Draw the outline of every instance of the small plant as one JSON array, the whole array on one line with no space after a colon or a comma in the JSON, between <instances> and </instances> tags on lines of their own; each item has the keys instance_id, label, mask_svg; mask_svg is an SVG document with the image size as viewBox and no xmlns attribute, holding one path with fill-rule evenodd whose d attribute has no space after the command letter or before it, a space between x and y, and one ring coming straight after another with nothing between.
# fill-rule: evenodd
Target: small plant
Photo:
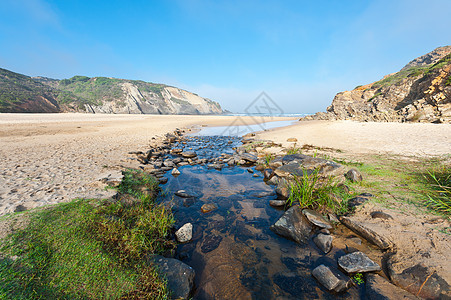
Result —
<instances>
[{"instance_id":1,"label":"small plant","mask_svg":"<svg viewBox=\"0 0 451 300\"><path fill-rule=\"evenodd\" d=\"M361 273L356 273L352 278L354 282L358 285L360 285L364 283L363 274Z\"/></svg>"},{"instance_id":2,"label":"small plant","mask_svg":"<svg viewBox=\"0 0 451 300\"><path fill-rule=\"evenodd\" d=\"M451 214L451 167L447 166L442 166L433 168L427 172L424 176L426 181L429 185L429 189L425 193L427 197L426 205L431 208L440 212L447 214Z\"/></svg>"},{"instance_id":3,"label":"small plant","mask_svg":"<svg viewBox=\"0 0 451 300\"><path fill-rule=\"evenodd\" d=\"M301 149L297 147L291 147L289 148L288 148L286 152L288 154L286 155L298 154L302 154Z\"/></svg>"},{"instance_id":4,"label":"small plant","mask_svg":"<svg viewBox=\"0 0 451 300\"><path fill-rule=\"evenodd\" d=\"M265 162L266 166L269 166L269 163L275 158L273 154L269 153L265 155Z\"/></svg>"}]
</instances>

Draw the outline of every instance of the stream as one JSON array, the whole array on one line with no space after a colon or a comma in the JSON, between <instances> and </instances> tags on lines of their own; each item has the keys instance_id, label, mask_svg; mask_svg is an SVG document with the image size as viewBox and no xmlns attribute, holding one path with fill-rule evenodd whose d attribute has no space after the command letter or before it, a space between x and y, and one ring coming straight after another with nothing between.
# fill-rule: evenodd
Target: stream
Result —
<instances>
[{"instance_id":1,"label":"stream","mask_svg":"<svg viewBox=\"0 0 451 300\"><path fill-rule=\"evenodd\" d=\"M218 164L216 158L234 154L234 148L241 145L241 138L237 136L221 136L222 128L205 128L195 135L186 136L180 141L173 144L172 148L195 152L198 160L205 160L205 164L179 166L180 175L174 176L168 171L164 175L168 180L162 187L164 192L160 200L168 203L172 206L177 228L189 222L193 224L193 239L189 242L178 245L175 257L192 267L196 271L194 299L361 299L363 285L352 288L342 294L332 294L320 285L311 275L311 270L321 264L336 266L337 257L346 254L345 250L351 247L367 252L374 251L372 246L361 240L343 226L339 226L334 232L334 247L326 256L315 246L311 239L307 245L301 245L277 235L268 228L280 218L284 211L270 206L269 201L277 198L274 187L264 182L262 173L251 167ZM201 206L207 203L214 203L218 208L206 213L201 212ZM174 194L181 189L188 195L181 197ZM169 154L165 158L175 158L178 156Z\"/></svg>"}]
</instances>

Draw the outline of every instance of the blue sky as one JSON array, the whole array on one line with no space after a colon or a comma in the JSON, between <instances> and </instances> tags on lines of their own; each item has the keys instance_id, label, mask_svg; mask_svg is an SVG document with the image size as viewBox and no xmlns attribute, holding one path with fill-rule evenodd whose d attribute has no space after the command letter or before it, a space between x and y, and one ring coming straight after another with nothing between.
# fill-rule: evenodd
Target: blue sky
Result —
<instances>
[{"instance_id":1,"label":"blue sky","mask_svg":"<svg viewBox=\"0 0 451 300\"><path fill-rule=\"evenodd\" d=\"M43 76L61 79L76 75L101 76L143 80L177 86L220 102L223 107L235 112L242 112L251 101L264 90L285 112L307 113L325 110L337 92L352 89L358 85L376 81L386 74L397 71L414 58L441 46L450 45L451 0L440 0L308 1L204 1L200 0L168 1L136 1L0 0L0 67L31 76Z\"/></svg>"}]
</instances>

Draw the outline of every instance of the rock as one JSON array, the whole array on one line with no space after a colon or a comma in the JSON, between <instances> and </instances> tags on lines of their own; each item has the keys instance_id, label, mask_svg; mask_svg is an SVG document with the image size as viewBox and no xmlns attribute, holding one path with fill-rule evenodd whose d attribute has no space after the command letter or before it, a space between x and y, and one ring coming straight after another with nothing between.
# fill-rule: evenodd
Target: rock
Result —
<instances>
[{"instance_id":1,"label":"rock","mask_svg":"<svg viewBox=\"0 0 451 300\"><path fill-rule=\"evenodd\" d=\"M246 170L250 173L254 173L254 170L250 168L249 168Z\"/></svg>"},{"instance_id":2,"label":"rock","mask_svg":"<svg viewBox=\"0 0 451 300\"><path fill-rule=\"evenodd\" d=\"M171 292L171 299L189 299L194 283L195 271L191 267L180 261L172 258L166 258L162 256L153 256L152 259L153 263L159 270L164 276L167 280L168 287Z\"/></svg>"},{"instance_id":3,"label":"rock","mask_svg":"<svg viewBox=\"0 0 451 300\"><path fill-rule=\"evenodd\" d=\"M18 205L14 208L14 212L22 212L27 210L28 209L24 206L19 204L20 205Z\"/></svg>"},{"instance_id":4,"label":"rock","mask_svg":"<svg viewBox=\"0 0 451 300\"><path fill-rule=\"evenodd\" d=\"M275 169L274 173L280 177L291 177L295 176L300 177L304 176L304 174L310 175L316 170L323 176L334 176L339 175L343 167L335 162L319 158L314 158L309 156L303 155L291 155L287 158L288 155L284 157L284 162L289 160L289 163L283 165Z\"/></svg>"},{"instance_id":5,"label":"rock","mask_svg":"<svg viewBox=\"0 0 451 300\"><path fill-rule=\"evenodd\" d=\"M322 250L326 255L332 248L332 244L333 238L331 235L319 233L313 240L314 242L320 250Z\"/></svg>"},{"instance_id":6,"label":"rock","mask_svg":"<svg viewBox=\"0 0 451 300\"><path fill-rule=\"evenodd\" d=\"M220 244L223 238L221 236L213 234L209 234L203 239L201 249L202 253L207 253L212 251L219 247Z\"/></svg>"},{"instance_id":7,"label":"rock","mask_svg":"<svg viewBox=\"0 0 451 300\"><path fill-rule=\"evenodd\" d=\"M380 249L385 250L391 247L393 243L389 240L388 239L381 236L372 230L366 227L362 224L348 217L341 217L340 221L346 226L350 229L366 239L367 240L372 243L379 247Z\"/></svg>"},{"instance_id":8,"label":"rock","mask_svg":"<svg viewBox=\"0 0 451 300\"><path fill-rule=\"evenodd\" d=\"M288 199L290 195L290 186L287 180L283 179L281 179L278 183L276 188L275 191L279 198L283 200L286 199Z\"/></svg>"},{"instance_id":9,"label":"rock","mask_svg":"<svg viewBox=\"0 0 451 300\"><path fill-rule=\"evenodd\" d=\"M177 154L183 152L183 149L177 148L175 148L171 150L172 153Z\"/></svg>"},{"instance_id":10,"label":"rock","mask_svg":"<svg viewBox=\"0 0 451 300\"><path fill-rule=\"evenodd\" d=\"M273 170L271 169L264 169L263 174L265 179L270 179L273 174Z\"/></svg>"},{"instance_id":11,"label":"rock","mask_svg":"<svg viewBox=\"0 0 451 300\"><path fill-rule=\"evenodd\" d=\"M366 203L369 199L365 197L357 196L358 197L354 197L348 200L348 206L350 209L354 209L355 207L360 206Z\"/></svg>"},{"instance_id":12,"label":"rock","mask_svg":"<svg viewBox=\"0 0 451 300\"><path fill-rule=\"evenodd\" d=\"M392 219L394 218L390 215L386 213L379 211L373 211L375 212L371 212L371 214L370 214L372 218L378 218L387 220Z\"/></svg>"},{"instance_id":13,"label":"rock","mask_svg":"<svg viewBox=\"0 0 451 300\"><path fill-rule=\"evenodd\" d=\"M337 272L333 272L330 268L324 265L320 265L312 271L313 278L314 276L318 281L321 284L330 291L340 292L344 291L348 288L348 284L349 280L346 276Z\"/></svg>"},{"instance_id":14,"label":"rock","mask_svg":"<svg viewBox=\"0 0 451 300\"><path fill-rule=\"evenodd\" d=\"M242 160L244 160L248 162L253 163L257 162L258 159L257 156L254 155L249 153L243 153L239 155L239 158Z\"/></svg>"},{"instance_id":15,"label":"rock","mask_svg":"<svg viewBox=\"0 0 451 300\"><path fill-rule=\"evenodd\" d=\"M217 209L218 208L216 204L212 203L208 203L203 205L202 204L201 210L203 213L207 213Z\"/></svg>"},{"instance_id":16,"label":"rock","mask_svg":"<svg viewBox=\"0 0 451 300\"><path fill-rule=\"evenodd\" d=\"M302 212L312 224L317 226L321 228L331 229L333 228L331 224L319 213L316 211L309 209L304 209Z\"/></svg>"},{"instance_id":17,"label":"rock","mask_svg":"<svg viewBox=\"0 0 451 300\"><path fill-rule=\"evenodd\" d=\"M163 164L163 165L167 167L171 167L171 168L175 166L174 162L172 160L168 159L164 161Z\"/></svg>"},{"instance_id":18,"label":"rock","mask_svg":"<svg viewBox=\"0 0 451 300\"><path fill-rule=\"evenodd\" d=\"M331 213L328 213L328 218L330 222L334 223L338 223L340 222L336 215Z\"/></svg>"},{"instance_id":19,"label":"rock","mask_svg":"<svg viewBox=\"0 0 451 300\"><path fill-rule=\"evenodd\" d=\"M259 177L259 176L256 172L255 174L254 172L253 177Z\"/></svg>"},{"instance_id":20,"label":"rock","mask_svg":"<svg viewBox=\"0 0 451 300\"><path fill-rule=\"evenodd\" d=\"M289 238L301 244L306 243L310 236L312 229L312 227L308 221L302 213L301 209L297 204L287 210L279 219L275 224L270 227L272 231L284 237Z\"/></svg>"},{"instance_id":21,"label":"rock","mask_svg":"<svg viewBox=\"0 0 451 300\"><path fill-rule=\"evenodd\" d=\"M363 193L362 193L358 196L367 197L368 198L369 197L373 197L374 195L370 193L365 192Z\"/></svg>"},{"instance_id":22,"label":"rock","mask_svg":"<svg viewBox=\"0 0 451 300\"><path fill-rule=\"evenodd\" d=\"M451 299L451 288L447 281L438 275L435 270L418 263L412 262L411 264L405 257L394 255L390 257L387 263L388 274L392 282L398 286L411 293L426 299ZM399 263L401 259L403 263Z\"/></svg>"},{"instance_id":23,"label":"rock","mask_svg":"<svg viewBox=\"0 0 451 300\"><path fill-rule=\"evenodd\" d=\"M274 159L269 162L269 165L271 169L275 169L283 165L282 158L280 157Z\"/></svg>"},{"instance_id":24,"label":"rock","mask_svg":"<svg viewBox=\"0 0 451 300\"><path fill-rule=\"evenodd\" d=\"M296 153L298 154L289 154L282 157L282 161L283 165L289 164L289 163L293 162L302 163L304 159L305 160L313 157L307 155Z\"/></svg>"},{"instance_id":25,"label":"rock","mask_svg":"<svg viewBox=\"0 0 451 300\"><path fill-rule=\"evenodd\" d=\"M195 152L191 151L188 151L180 153L181 156L185 158L193 158L197 156L197 154Z\"/></svg>"},{"instance_id":26,"label":"rock","mask_svg":"<svg viewBox=\"0 0 451 300\"><path fill-rule=\"evenodd\" d=\"M376 274L368 273L365 278L365 299L372 300L389 300L393 299L404 300L420 300L421 298L417 297L398 287L392 284L381 276Z\"/></svg>"},{"instance_id":27,"label":"rock","mask_svg":"<svg viewBox=\"0 0 451 300\"><path fill-rule=\"evenodd\" d=\"M265 168L266 167L262 164L258 164L257 166L256 164L255 170L258 171L263 171Z\"/></svg>"},{"instance_id":28,"label":"rock","mask_svg":"<svg viewBox=\"0 0 451 300\"><path fill-rule=\"evenodd\" d=\"M278 185L280 180L280 178L276 176L272 176L266 183L270 185Z\"/></svg>"},{"instance_id":29,"label":"rock","mask_svg":"<svg viewBox=\"0 0 451 300\"><path fill-rule=\"evenodd\" d=\"M171 173L173 176L177 176L181 174L179 170L177 168L173 168L171 172Z\"/></svg>"},{"instance_id":30,"label":"rock","mask_svg":"<svg viewBox=\"0 0 451 300\"><path fill-rule=\"evenodd\" d=\"M272 206L276 207L280 207L285 206L286 202L285 200L270 200L269 203Z\"/></svg>"},{"instance_id":31,"label":"rock","mask_svg":"<svg viewBox=\"0 0 451 300\"><path fill-rule=\"evenodd\" d=\"M158 182L161 184L166 184L168 182L168 178L164 177L160 177L162 178L158 178Z\"/></svg>"},{"instance_id":32,"label":"rock","mask_svg":"<svg viewBox=\"0 0 451 300\"><path fill-rule=\"evenodd\" d=\"M362 273L367 272L378 271L382 269L378 264L374 262L367 256L363 252L358 251L342 256L338 259L338 263L340 267L344 269L348 273Z\"/></svg>"},{"instance_id":33,"label":"rock","mask_svg":"<svg viewBox=\"0 0 451 300\"><path fill-rule=\"evenodd\" d=\"M287 142L296 142L299 141L295 138L289 138L288 137Z\"/></svg>"},{"instance_id":34,"label":"rock","mask_svg":"<svg viewBox=\"0 0 451 300\"><path fill-rule=\"evenodd\" d=\"M261 192L256 192L251 194L251 197L261 198L266 197L273 196L276 194L272 191L263 191Z\"/></svg>"},{"instance_id":35,"label":"rock","mask_svg":"<svg viewBox=\"0 0 451 300\"><path fill-rule=\"evenodd\" d=\"M178 241L178 242L183 243L190 241L192 238L193 225L191 223L187 223L185 224L175 232L176 237Z\"/></svg>"},{"instance_id":36,"label":"rock","mask_svg":"<svg viewBox=\"0 0 451 300\"><path fill-rule=\"evenodd\" d=\"M356 169L353 168L346 173L345 174L345 178L351 181L352 182L359 182L363 180L361 173Z\"/></svg>"},{"instance_id":37,"label":"rock","mask_svg":"<svg viewBox=\"0 0 451 300\"><path fill-rule=\"evenodd\" d=\"M174 194L179 197L184 198L191 198L195 196L191 195L184 190L179 190L174 193Z\"/></svg>"}]
</instances>

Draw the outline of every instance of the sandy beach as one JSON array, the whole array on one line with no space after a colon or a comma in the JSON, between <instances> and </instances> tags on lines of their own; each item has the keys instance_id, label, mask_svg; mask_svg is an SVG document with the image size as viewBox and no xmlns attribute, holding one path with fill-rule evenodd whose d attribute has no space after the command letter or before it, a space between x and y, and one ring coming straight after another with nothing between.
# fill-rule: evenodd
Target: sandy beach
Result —
<instances>
[{"instance_id":1,"label":"sandy beach","mask_svg":"<svg viewBox=\"0 0 451 300\"><path fill-rule=\"evenodd\" d=\"M121 170L128 167L137 168L139 164L129 152L134 151L146 151L153 138L157 138L178 128L189 128L193 126L226 126L237 121L252 124L259 121L275 121L275 118L258 119L223 116L147 115L69 114L0 114L0 215L7 213L71 200L78 197L82 198L107 197L113 194L111 190L105 191L105 185L100 182L101 178L118 176ZM280 118L277 120L285 120L291 118Z\"/></svg>"},{"instance_id":2,"label":"sandy beach","mask_svg":"<svg viewBox=\"0 0 451 300\"><path fill-rule=\"evenodd\" d=\"M7 213L70 200L77 197L85 198L110 196L113 191L105 191L105 185L100 182L101 178L118 176L121 170L128 167L139 167L138 163L129 152L134 151L146 151L153 138L157 138L178 128L189 128L196 125L213 126L226 126L236 121L237 117L227 116L134 115L46 114L0 114L0 215ZM343 121L334 122L320 121L311 121L258 133L257 138L268 139L288 145L287 138L294 137L298 139L297 145L310 144L317 146L335 148L343 150L345 155L372 153L392 153L400 155L443 155L451 153L451 125L437 124L363 123ZM240 121L250 124L261 121L250 118L241 118ZM265 121L275 121L269 118Z\"/></svg>"},{"instance_id":3,"label":"sandy beach","mask_svg":"<svg viewBox=\"0 0 451 300\"><path fill-rule=\"evenodd\" d=\"M266 139L281 143L285 146L291 146L294 144L286 141L289 137L298 139L297 146L301 146L307 144L319 147L325 147L339 149L350 155L369 154L390 154L402 156L441 156L451 154L451 124L411 123L388 123L366 122L344 121L303 121L291 126L269 130L258 134L257 138Z\"/></svg>"}]
</instances>

